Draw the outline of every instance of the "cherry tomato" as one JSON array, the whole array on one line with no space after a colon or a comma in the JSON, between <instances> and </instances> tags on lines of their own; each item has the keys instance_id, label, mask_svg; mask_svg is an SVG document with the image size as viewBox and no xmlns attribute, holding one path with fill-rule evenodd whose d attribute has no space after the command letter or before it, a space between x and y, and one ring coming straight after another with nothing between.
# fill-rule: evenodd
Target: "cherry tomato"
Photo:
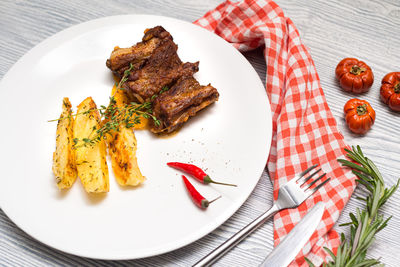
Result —
<instances>
[{"instance_id":1,"label":"cherry tomato","mask_svg":"<svg viewBox=\"0 0 400 267\"><path fill-rule=\"evenodd\" d=\"M367 101L354 98L349 100L344 106L344 110L346 122L350 130L355 133L360 134L365 134L371 127L374 123L375 119L375 112L371 106Z\"/></svg>"},{"instance_id":2,"label":"cherry tomato","mask_svg":"<svg viewBox=\"0 0 400 267\"><path fill-rule=\"evenodd\" d=\"M342 88L346 91L356 93L360 93L367 92L372 85L374 80L373 72L369 66L364 62L354 58L345 58L337 65L336 70L336 77L339 81Z\"/></svg>"},{"instance_id":3,"label":"cherry tomato","mask_svg":"<svg viewBox=\"0 0 400 267\"><path fill-rule=\"evenodd\" d=\"M380 89L380 93L382 101L386 104L388 104L391 109L395 111L400 111L400 72L391 72L384 76L382 80L382 84Z\"/></svg>"}]
</instances>

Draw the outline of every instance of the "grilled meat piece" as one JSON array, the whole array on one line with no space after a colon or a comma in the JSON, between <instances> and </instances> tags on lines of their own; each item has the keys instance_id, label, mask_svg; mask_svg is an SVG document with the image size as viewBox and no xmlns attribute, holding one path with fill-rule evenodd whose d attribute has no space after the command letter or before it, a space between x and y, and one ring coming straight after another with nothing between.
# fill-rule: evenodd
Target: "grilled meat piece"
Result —
<instances>
[{"instance_id":1,"label":"grilled meat piece","mask_svg":"<svg viewBox=\"0 0 400 267\"><path fill-rule=\"evenodd\" d=\"M130 63L133 64L135 69L139 69L144 63L146 59L150 57L154 50L159 45L162 40L172 40L173 39L169 32L167 32L162 26L157 26L146 30L141 42L140 42L133 46L128 48L122 48L116 47L107 61L106 66L112 70L114 74L121 78L125 70L129 68Z\"/></svg>"},{"instance_id":2,"label":"grilled meat piece","mask_svg":"<svg viewBox=\"0 0 400 267\"><path fill-rule=\"evenodd\" d=\"M162 26L157 26L146 31L141 43L138 43L130 48L119 48L113 51L106 64L117 76L122 77L125 70L128 69L131 63L134 67L126 82L122 87L126 88L129 95L134 99L142 103L149 100L152 96L160 92L163 87L171 85L182 76L190 76L198 71L198 62L194 63L182 63L177 53L178 46L174 43L171 35Z\"/></svg>"},{"instance_id":3,"label":"grilled meat piece","mask_svg":"<svg viewBox=\"0 0 400 267\"><path fill-rule=\"evenodd\" d=\"M154 95L161 91L164 86L169 86L182 76L191 76L198 71L198 62L194 63L185 63L183 64L177 54L177 45L170 40L163 40L148 59L142 68L138 70L133 70L127 81L123 86L123 87L128 89L128 93L136 99L141 102L147 101Z\"/></svg>"},{"instance_id":4,"label":"grilled meat piece","mask_svg":"<svg viewBox=\"0 0 400 267\"><path fill-rule=\"evenodd\" d=\"M161 25L153 28L146 30L141 42L129 48L115 48L106 64L118 77L122 77L131 64L134 66L126 81L122 86L133 100L141 102L152 101L153 111L153 115L160 121L160 125L157 125L152 121L151 131L155 133L170 133L183 125L191 116L195 116L197 112L218 100L219 94L215 88L210 85L205 86L201 86L193 76L199 69L199 62L191 63L183 63L180 59L177 53L178 46L174 43L171 35ZM168 91L160 94L160 91L166 86L170 88ZM153 101L152 97L158 95Z\"/></svg>"},{"instance_id":5,"label":"grilled meat piece","mask_svg":"<svg viewBox=\"0 0 400 267\"><path fill-rule=\"evenodd\" d=\"M197 112L203 109L218 100L219 94L217 90L209 84L206 86L201 86L196 79L191 76L184 76L179 79L169 90L163 93L156 98L153 103L153 115L160 121L160 125L158 126L153 123L151 126L151 131L155 133L170 133L183 125L190 117L195 116Z\"/></svg>"}]
</instances>

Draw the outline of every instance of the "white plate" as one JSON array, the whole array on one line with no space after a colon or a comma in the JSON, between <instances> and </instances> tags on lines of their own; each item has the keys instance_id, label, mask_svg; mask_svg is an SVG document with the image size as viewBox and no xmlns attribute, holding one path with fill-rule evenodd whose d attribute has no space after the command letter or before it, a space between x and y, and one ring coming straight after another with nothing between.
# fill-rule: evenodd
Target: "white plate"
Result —
<instances>
[{"instance_id":1,"label":"white plate","mask_svg":"<svg viewBox=\"0 0 400 267\"><path fill-rule=\"evenodd\" d=\"M58 33L35 47L18 61L5 76L0 85L0 120L2 124L0 143L1 150L0 205L9 218L28 234L51 247L76 255L102 259L132 259L156 255L182 247L204 236L222 224L241 206L251 193L260 177L265 166L269 152L272 128L269 102L263 85L254 69L240 53L221 38L193 24L166 17L143 15L129 15L103 18L78 25ZM144 29L160 25L170 32L179 46L178 53L183 61L200 61L200 71L194 76L203 84L211 83L220 93L220 100L192 119L172 138L157 138L147 131L137 131L139 167L148 180L139 188L125 188L118 186L112 174L110 163L110 192L104 197L92 196L85 193L79 180L68 190L60 192L57 188L51 169L55 140L56 123L46 121L58 117L61 110L62 98L67 95L75 108L86 96L92 96L98 105L106 105L113 83L112 74L104 64L114 46L127 47L141 40ZM200 192L210 200L221 194L222 198L203 211L194 206L186 192L179 172L166 166L169 161L192 162L206 169L209 175L217 180L238 184L237 188L214 185L206 186L192 180Z\"/></svg>"}]
</instances>

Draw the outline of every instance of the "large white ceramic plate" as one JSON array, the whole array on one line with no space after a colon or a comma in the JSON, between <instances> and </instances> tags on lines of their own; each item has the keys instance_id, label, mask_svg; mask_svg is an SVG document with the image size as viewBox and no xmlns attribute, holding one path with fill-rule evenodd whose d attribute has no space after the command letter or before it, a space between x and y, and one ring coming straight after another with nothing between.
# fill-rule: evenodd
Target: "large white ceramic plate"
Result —
<instances>
[{"instance_id":1,"label":"large white ceramic plate","mask_svg":"<svg viewBox=\"0 0 400 267\"><path fill-rule=\"evenodd\" d=\"M0 205L9 218L28 234L51 247L80 256L105 259L132 259L156 255L182 247L204 236L219 226L233 214L249 196L259 179L265 166L269 152L272 128L269 102L263 85L255 71L245 58L229 44L217 36L190 23L164 17L145 15L128 15L103 18L74 26L55 35L38 45L19 60L5 76L0 85L0 119L2 126L0 142L1 152ZM61 110L62 98L68 96L75 107L86 97L92 96L98 105L106 105L113 83L112 73L104 65L114 46L127 47L141 40L145 28L161 25L170 32L179 46L178 53L183 61L200 61L200 71L194 76L203 84L211 83L220 93L220 100L190 120L175 136L168 138L158 138L147 131L137 131L139 165L147 180L143 185L136 188L119 187L110 171L110 192L102 196L93 196L85 193L79 180L68 190L59 192L51 170L55 139L56 123L46 122L58 117ZM211 200L221 194L221 198L204 211L194 206L185 190L179 172L166 166L169 161L192 162L204 168L214 179L237 184L237 188L214 185L205 186L192 180L201 193Z\"/></svg>"}]
</instances>

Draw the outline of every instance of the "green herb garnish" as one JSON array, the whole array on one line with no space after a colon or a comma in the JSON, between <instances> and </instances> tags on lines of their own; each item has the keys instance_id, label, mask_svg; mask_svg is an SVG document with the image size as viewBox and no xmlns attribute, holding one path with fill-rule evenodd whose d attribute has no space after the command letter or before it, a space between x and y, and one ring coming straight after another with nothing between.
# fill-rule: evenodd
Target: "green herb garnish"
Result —
<instances>
[{"instance_id":1,"label":"green herb garnish","mask_svg":"<svg viewBox=\"0 0 400 267\"><path fill-rule=\"evenodd\" d=\"M140 118L152 119L155 125L159 127L160 122L152 113L152 104L149 102L145 102L141 104L134 102L129 103L119 108L114 97L115 93L110 98L108 107L101 105L100 108L94 109L90 109L86 111L70 115L70 116L53 120L49 120L49 122L61 120L82 114L86 115L93 111L99 111L101 118L104 122L100 128L93 127L93 130L89 136L80 140L77 138L73 138L73 147L76 148L82 146L94 145L103 139L106 139L107 135L113 136L112 135L114 131L119 131L121 125L127 128L131 128L140 123ZM130 67L124 71L124 74L120 81L116 86L116 90L123 90L122 85L127 81L130 74L133 69L133 65L130 63ZM168 87L164 87L159 94L169 89Z\"/></svg>"},{"instance_id":2,"label":"green herb garnish","mask_svg":"<svg viewBox=\"0 0 400 267\"><path fill-rule=\"evenodd\" d=\"M366 257L367 251L373 242L377 233L387 226L387 224L391 217L385 219L383 215L379 214L379 210L399 187L400 179L397 182L397 184L389 188L385 187L383 178L376 166L370 159L364 156L360 146L354 147L353 145L352 150L345 149L347 157L353 161L337 159L342 165L352 168L352 172L359 178L356 181L367 189L368 195L364 198L356 197L365 202L365 206L364 210L357 209L355 214L351 213L349 214L351 221L339 226L350 226L350 239L347 240L343 232L341 235L341 244L338 249L336 257L331 250L325 247L325 251L330 254L332 260L322 265L325 267L332 267L336 266L343 267L351 267L356 266L363 267L374 266L380 264L379 259L369 259ZM305 257L305 259L310 267L315 265Z\"/></svg>"}]
</instances>

